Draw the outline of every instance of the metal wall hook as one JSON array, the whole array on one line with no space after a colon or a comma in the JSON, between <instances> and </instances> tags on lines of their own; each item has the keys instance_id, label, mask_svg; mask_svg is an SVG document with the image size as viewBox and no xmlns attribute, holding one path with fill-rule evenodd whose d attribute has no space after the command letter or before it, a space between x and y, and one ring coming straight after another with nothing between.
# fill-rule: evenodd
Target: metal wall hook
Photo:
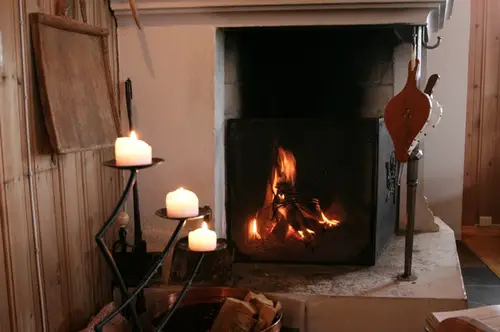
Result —
<instances>
[{"instance_id":1,"label":"metal wall hook","mask_svg":"<svg viewBox=\"0 0 500 332\"><path fill-rule=\"evenodd\" d=\"M425 40L429 37L424 37L424 39L422 43L423 47L427 49L435 49L440 46L440 45L442 38L443 37L439 36L437 38L437 42L433 45L428 45L428 40Z\"/></svg>"}]
</instances>

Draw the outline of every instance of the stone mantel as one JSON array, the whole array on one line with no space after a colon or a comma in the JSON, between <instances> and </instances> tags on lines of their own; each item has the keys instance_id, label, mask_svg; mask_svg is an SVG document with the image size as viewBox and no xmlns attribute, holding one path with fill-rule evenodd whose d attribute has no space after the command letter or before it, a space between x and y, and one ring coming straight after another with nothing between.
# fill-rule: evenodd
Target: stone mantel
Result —
<instances>
[{"instance_id":1,"label":"stone mantel","mask_svg":"<svg viewBox=\"0 0 500 332\"><path fill-rule=\"evenodd\" d=\"M313 23L317 25L348 25L371 24L406 24L425 25L430 33L436 32L443 27L445 20L450 17L454 0L204 0L136 0L140 15L163 15L188 17L187 21L174 20L173 24L180 24L188 21L197 24L207 24L224 27L260 25L264 26L281 25L309 25ZM111 0L111 7L118 18L130 18L131 12L128 0Z\"/></svg>"}]
</instances>

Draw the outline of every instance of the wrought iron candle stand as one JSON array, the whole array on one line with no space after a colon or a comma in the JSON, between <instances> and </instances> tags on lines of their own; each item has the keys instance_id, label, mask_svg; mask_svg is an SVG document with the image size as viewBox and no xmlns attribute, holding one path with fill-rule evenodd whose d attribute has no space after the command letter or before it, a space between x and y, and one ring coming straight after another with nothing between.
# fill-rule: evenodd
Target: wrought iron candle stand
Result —
<instances>
[{"instance_id":1,"label":"wrought iron candle stand","mask_svg":"<svg viewBox=\"0 0 500 332\"><path fill-rule=\"evenodd\" d=\"M186 218L169 218L165 208L156 211L156 215L165 219L174 220L178 222L176 228L166 246L152 266L132 293L129 292L123 278L110 250L106 245L103 238L106 232L114 223L128 196L136 181L138 170L151 167L163 162L165 160L158 158L153 158L153 163L149 165L135 166L118 166L114 160L105 162L104 165L110 167L122 170L130 170L130 176L121 197L112 213L95 237L97 243L99 248L111 269L116 280L122 296L122 303L118 308L95 326L95 332L102 332L104 326L112 320L118 313L123 312L125 316L128 316L132 325L132 331L137 332L143 331L134 301L136 299L143 296L143 290L149 283L153 277L161 267L174 245L182 229L188 221L197 221L210 219L212 215L211 209L207 206L200 208L197 216ZM164 316L155 328L155 331L161 331L166 325L182 301L188 289L191 285L200 267L206 252L198 252L199 256L191 277L184 286L176 302ZM227 247L227 243L222 240L217 240L217 246L215 250L222 250Z\"/></svg>"}]
</instances>

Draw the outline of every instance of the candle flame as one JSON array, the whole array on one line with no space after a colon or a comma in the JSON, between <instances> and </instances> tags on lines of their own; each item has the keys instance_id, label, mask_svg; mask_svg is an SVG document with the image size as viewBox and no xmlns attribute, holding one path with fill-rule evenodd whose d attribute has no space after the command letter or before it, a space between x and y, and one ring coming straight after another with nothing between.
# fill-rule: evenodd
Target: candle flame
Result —
<instances>
[{"instance_id":1,"label":"candle flame","mask_svg":"<svg viewBox=\"0 0 500 332\"><path fill-rule=\"evenodd\" d=\"M208 226L206 222L204 221L202 224L202 228L208 230Z\"/></svg>"},{"instance_id":2,"label":"candle flame","mask_svg":"<svg viewBox=\"0 0 500 332\"><path fill-rule=\"evenodd\" d=\"M135 131L131 131L130 134L130 138L136 140L137 139L137 135L136 135Z\"/></svg>"}]
</instances>

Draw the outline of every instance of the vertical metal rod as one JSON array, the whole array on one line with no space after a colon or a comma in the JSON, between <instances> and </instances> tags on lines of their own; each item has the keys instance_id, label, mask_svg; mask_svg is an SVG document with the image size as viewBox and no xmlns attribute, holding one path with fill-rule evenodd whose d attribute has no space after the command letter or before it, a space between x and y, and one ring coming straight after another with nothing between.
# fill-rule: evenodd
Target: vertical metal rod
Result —
<instances>
[{"instance_id":1,"label":"vertical metal rod","mask_svg":"<svg viewBox=\"0 0 500 332\"><path fill-rule=\"evenodd\" d=\"M157 327L156 331L161 332L164 327L168 322L173 315L177 308L179 306L187 292L188 289L191 285L197 274L202 262L205 255L206 254L202 252L199 257L194 270L189 280L184 286L176 301L169 311L166 316Z\"/></svg>"},{"instance_id":2,"label":"vertical metal rod","mask_svg":"<svg viewBox=\"0 0 500 332\"><path fill-rule=\"evenodd\" d=\"M140 209L139 198L138 185L137 180L133 187L133 198L134 220L134 252L137 254L145 254L147 250L145 241L143 241ZM125 91L127 112L129 124L130 131L135 130L135 127L133 121L132 98L132 82L129 77L125 82Z\"/></svg>"},{"instance_id":3,"label":"vertical metal rod","mask_svg":"<svg viewBox=\"0 0 500 332\"><path fill-rule=\"evenodd\" d=\"M413 244L415 228L416 200L417 190L419 181L418 178L418 163L423 154L418 145L417 145L410 155L407 164L407 200L406 204L407 220L405 236L404 273L397 278L402 281L412 281L416 279L412 272ZM421 61L421 43L422 27L413 26L413 46L415 49L416 58ZM416 76L417 82L417 86L419 86L419 76L418 72ZM418 70L421 72L421 63Z\"/></svg>"},{"instance_id":4,"label":"vertical metal rod","mask_svg":"<svg viewBox=\"0 0 500 332\"><path fill-rule=\"evenodd\" d=\"M406 227L405 250L405 258L403 278L409 279L412 275L412 264L413 244L415 224L416 202L416 196L418 184L418 167L419 159L418 154L412 154L408 162L407 169L407 223Z\"/></svg>"}]
</instances>

